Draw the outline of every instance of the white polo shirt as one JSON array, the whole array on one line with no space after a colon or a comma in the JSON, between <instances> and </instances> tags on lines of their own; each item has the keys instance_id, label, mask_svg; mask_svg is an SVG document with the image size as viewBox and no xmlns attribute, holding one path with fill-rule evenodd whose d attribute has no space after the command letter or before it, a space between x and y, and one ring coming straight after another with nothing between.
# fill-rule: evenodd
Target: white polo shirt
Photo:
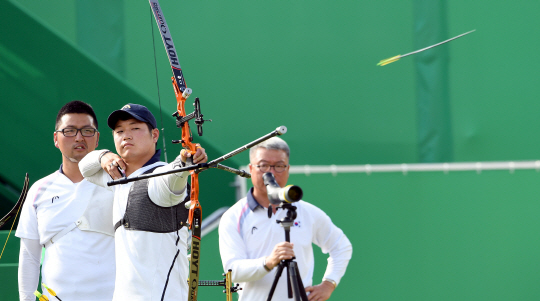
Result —
<instances>
[{"instance_id":1,"label":"white polo shirt","mask_svg":"<svg viewBox=\"0 0 540 301\"><path fill-rule=\"evenodd\" d=\"M161 299L170 269L170 274L165 295L163 300L187 300L188 290L187 279L188 273L187 246L188 229L184 227L178 231L180 240L176 246L177 236L176 232L168 233L155 233L143 231L126 230L122 225L115 232L116 254L116 284L113 301L136 300L152 301ZM130 189L134 182L108 187L107 182L113 180L100 166L98 159L103 150L90 152L79 164L82 173L87 180L114 192L113 223L119 221L125 214ZM185 190L178 194L172 193L167 183L178 180L186 183L189 172L184 172L149 179L148 186L148 193L152 201L159 206L166 207L177 205L185 198ZM146 165L131 174L129 178L138 176L155 167L155 173L169 169L173 166L159 161L159 150ZM180 250L179 255L173 263L177 250Z\"/></svg>"},{"instance_id":2,"label":"white polo shirt","mask_svg":"<svg viewBox=\"0 0 540 301\"><path fill-rule=\"evenodd\" d=\"M239 282L243 290L239 291L240 300L266 300L275 277L276 268L269 272L264 269L263 264L265 258L270 255L275 245L285 240L285 231L276 221L286 217L286 211L280 209L268 219L267 209L260 206L253 197L251 190L247 197L240 200L227 211L221 218L219 229L219 246L224 270L232 269L232 282ZM324 277L339 282L345 271L352 254L352 246L342 230L336 227L325 213L315 206L303 201L293 203L297 208L297 216L290 230L290 240L294 245L294 250L302 281L305 287L313 285L314 260L312 243L318 245L325 254L329 253L328 265ZM287 300L287 271L284 269L274 293L272 300Z\"/></svg>"},{"instance_id":3,"label":"white polo shirt","mask_svg":"<svg viewBox=\"0 0 540 301\"><path fill-rule=\"evenodd\" d=\"M75 228L45 250L45 255L42 267L42 282L53 289L64 300L97 300L108 301L112 298L114 287L115 271L114 238L105 234L89 231L85 231ZM84 180L78 183L74 183L61 172L57 171L52 174L35 182L29 190L27 197L22 209L16 237L38 240L43 245L55 235L76 221L82 216L90 202L99 202L102 209L112 211L113 194L109 191ZM112 221L109 214L107 219L100 222L109 224L112 229ZM45 292L51 300L56 299Z\"/></svg>"}]
</instances>

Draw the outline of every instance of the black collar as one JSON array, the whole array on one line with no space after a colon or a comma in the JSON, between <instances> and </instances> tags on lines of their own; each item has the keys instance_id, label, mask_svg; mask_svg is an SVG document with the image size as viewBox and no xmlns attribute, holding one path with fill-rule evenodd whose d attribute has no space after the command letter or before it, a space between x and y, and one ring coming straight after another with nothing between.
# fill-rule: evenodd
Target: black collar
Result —
<instances>
[{"instance_id":1,"label":"black collar","mask_svg":"<svg viewBox=\"0 0 540 301\"><path fill-rule=\"evenodd\" d=\"M247 195L247 199L249 208L253 211L259 207L264 209L257 201L253 196L253 188L254 190L253 186L248 192Z\"/></svg>"},{"instance_id":2,"label":"black collar","mask_svg":"<svg viewBox=\"0 0 540 301\"><path fill-rule=\"evenodd\" d=\"M160 161L161 150L159 149L155 151L155 153L151 159L142 166L144 167L153 164Z\"/></svg>"}]
</instances>

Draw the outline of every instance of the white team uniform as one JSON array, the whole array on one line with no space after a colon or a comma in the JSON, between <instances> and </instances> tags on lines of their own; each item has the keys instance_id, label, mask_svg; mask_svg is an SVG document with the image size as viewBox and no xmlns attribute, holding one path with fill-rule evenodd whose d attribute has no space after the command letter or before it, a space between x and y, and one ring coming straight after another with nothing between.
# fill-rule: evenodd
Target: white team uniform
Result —
<instances>
[{"instance_id":1,"label":"white team uniform","mask_svg":"<svg viewBox=\"0 0 540 301\"><path fill-rule=\"evenodd\" d=\"M45 249L45 255L42 267L42 282L51 288L64 300L79 300L110 301L114 290L115 268L113 226L111 217L113 196L111 192L84 180L78 183L74 183L61 172L56 172L36 182L30 189L23 207L18 228L15 235L22 239L39 240L39 244L43 245L49 242L51 238L77 221L84 215L89 215L87 208L91 208L95 214L90 214L91 218L90 226L86 218L84 231L77 227L67 233ZM36 300L32 294L38 281L39 272L38 268L41 248L34 248L36 254L21 254L21 260L27 260L34 257L36 269L25 270L27 279L32 279L29 283L33 283L33 289L27 285L28 292L20 292L22 300ZM27 262L21 262L19 268L20 287L25 287L21 280L21 270ZM44 290L45 295L51 300L55 299ZM21 253L27 252L21 249Z\"/></svg>"},{"instance_id":2,"label":"white team uniform","mask_svg":"<svg viewBox=\"0 0 540 301\"><path fill-rule=\"evenodd\" d=\"M113 301L135 300L148 301L161 300L168 274L177 250L181 250L170 273L164 300L187 300L188 291L187 278L188 273L187 246L188 230L184 227L178 231L180 239L176 247L177 233L156 233L143 231L127 230L121 225L115 232L116 256L116 281ZM113 179L100 167L98 159L103 150L90 152L79 164L82 173L88 181L104 187L114 192L113 221L115 223L124 217L130 189L134 182L109 187L105 184ZM179 204L185 197L185 184L190 173L185 172L149 179L148 192L151 200L156 204L163 207L169 207ZM158 161L154 158L145 166L132 173L129 178L136 177L157 166L155 173L170 169L173 165ZM182 191L174 193L169 187L183 187Z\"/></svg>"},{"instance_id":3,"label":"white team uniform","mask_svg":"<svg viewBox=\"0 0 540 301\"><path fill-rule=\"evenodd\" d=\"M276 221L286 217L286 211L280 209L268 219L267 210L256 203L250 190L247 197L240 200L234 205L222 216L219 227L219 246L224 270L232 269L232 282L239 282L243 289L238 292L241 300L253 301L260 300L267 300L277 269L267 272L263 265L265 258L270 255L275 245L285 240L285 231ZM290 230L290 240L294 245L295 256L304 287L311 286L313 281L314 260L312 242L321 247L323 253L329 253L328 265L324 277L339 282L345 271L352 254L352 247L350 242L341 230L335 226L324 212L315 206L303 201L293 203L297 208L297 216ZM287 270L285 267L276 288L272 300L287 300Z\"/></svg>"}]
</instances>

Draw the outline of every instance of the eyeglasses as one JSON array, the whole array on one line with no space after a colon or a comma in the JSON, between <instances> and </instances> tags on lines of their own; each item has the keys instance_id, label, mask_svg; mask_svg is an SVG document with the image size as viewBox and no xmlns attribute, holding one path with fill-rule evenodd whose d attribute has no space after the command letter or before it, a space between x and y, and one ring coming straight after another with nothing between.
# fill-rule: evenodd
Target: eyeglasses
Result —
<instances>
[{"instance_id":1,"label":"eyeglasses","mask_svg":"<svg viewBox=\"0 0 540 301\"><path fill-rule=\"evenodd\" d=\"M93 137L98 130L93 128L84 128L80 129L72 128L65 128L65 129L54 131L57 132L62 132L65 137L72 137L77 136L78 132L80 131L83 137Z\"/></svg>"},{"instance_id":2,"label":"eyeglasses","mask_svg":"<svg viewBox=\"0 0 540 301\"><path fill-rule=\"evenodd\" d=\"M264 173L270 171L271 168L273 167L275 171L275 172L279 173L284 172L288 165L281 164L275 165L262 164L260 165L256 165L256 166L260 171Z\"/></svg>"}]
</instances>

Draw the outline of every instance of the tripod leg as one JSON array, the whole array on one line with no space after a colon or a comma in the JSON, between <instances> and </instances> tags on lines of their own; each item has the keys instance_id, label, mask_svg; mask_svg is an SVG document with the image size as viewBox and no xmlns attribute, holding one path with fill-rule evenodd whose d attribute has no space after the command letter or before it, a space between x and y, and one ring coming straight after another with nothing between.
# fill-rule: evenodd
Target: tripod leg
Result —
<instances>
[{"instance_id":1,"label":"tripod leg","mask_svg":"<svg viewBox=\"0 0 540 301\"><path fill-rule=\"evenodd\" d=\"M292 261L290 261L288 266L289 278L293 285L293 289L297 301L303 300L301 301L308 301L307 295L301 279L297 264L296 262Z\"/></svg>"},{"instance_id":2,"label":"tripod leg","mask_svg":"<svg viewBox=\"0 0 540 301\"><path fill-rule=\"evenodd\" d=\"M278 266L274 280L270 291L268 296L267 301L270 301L272 298L276 287L279 279L282 273L284 266L284 262L280 262L280 263Z\"/></svg>"},{"instance_id":3,"label":"tripod leg","mask_svg":"<svg viewBox=\"0 0 540 301\"><path fill-rule=\"evenodd\" d=\"M288 298L291 299L293 298L293 292L291 280L290 274L291 272L290 266L288 261L286 266L287 268L287 282Z\"/></svg>"}]
</instances>

